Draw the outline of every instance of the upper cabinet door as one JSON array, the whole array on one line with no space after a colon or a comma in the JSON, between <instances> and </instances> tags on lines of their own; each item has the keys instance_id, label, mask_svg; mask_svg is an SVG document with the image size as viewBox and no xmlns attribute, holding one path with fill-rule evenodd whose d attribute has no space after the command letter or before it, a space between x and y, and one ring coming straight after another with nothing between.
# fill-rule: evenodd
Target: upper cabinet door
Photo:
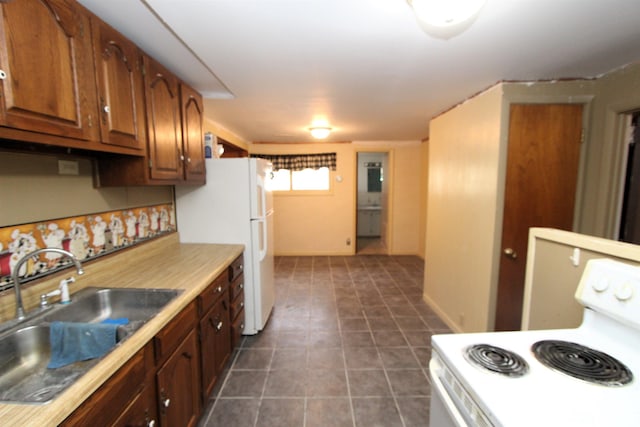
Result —
<instances>
[{"instance_id":1,"label":"upper cabinet door","mask_svg":"<svg viewBox=\"0 0 640 427\"><path fill-rule=\"evenodd\" d=\"M0 125L47 134L86 140L97 139L97 124L95 120L95 95L89 17L71 0L13 0L2 4L0 10L0 79L1 94L0 109Z\"/></svg>"},{"instance_id":2,"label":"upper cabinet door","mask_svg":"<svg viewBox=\"0 0 640 427\"><path fill-rule=\"evenodd\" d=\"M144 88L141 66L141 54L135 45L108 25L97 19L93 19L92 24L94 55L97 81L101 139L103 143L139 149L143 150L146 145L145 135L144 100L143 96Z\"/></svg>"},{"instance_id":3,"label":"upper cabinet door","mask_svg":"<svg viewBox=\"0 0 640 427\"><path fill-rule=\"evenodd\" d=\"M160 180L183 180L183 165L184 157L182 151L182 139L180 119L180 103L178 79L156 61L145 55L144 58L147 125L150 178Z\"/></svg>"},{"instance_id":4,"label":"upper cabinet door","mask_svg":"<svg viewBox=\"0 0 640 427\"><path fill-rule=\"evenodd\" d=\"M183 83L181 87L183 148L185 153L185 180L191 182L200 183L204 184L205 180L205 163L203 133L202 134L204 114L202 98L200 94L190 87Z\"/></svg>"}]
</instances>

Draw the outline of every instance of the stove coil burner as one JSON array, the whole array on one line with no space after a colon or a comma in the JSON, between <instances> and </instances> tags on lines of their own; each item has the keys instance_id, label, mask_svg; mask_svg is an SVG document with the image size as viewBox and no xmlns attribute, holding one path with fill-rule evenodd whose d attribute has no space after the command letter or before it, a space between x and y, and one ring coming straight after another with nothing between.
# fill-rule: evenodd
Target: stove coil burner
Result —
<instances>
[{"instance_id":1,"label":"stove coil burner","mask_svg":"<svg viewBox=\"0 0 640 427\"><path fill-rule=\"evenodd\" d=\"M538 341L531 347L536 358L542 363L548 367L584 381L610 386L621 386L633 381L633 375L629 369L619 361L611 356L573 342L550 340Z\"/></svg>"},{"instance_id":2,"label":"stove coil burner","mask_svg":"<svg viewBox=\"0 0 640 427\"><path fill-rule=\"evenodd\" d=\"M478 344L468 347L465 351L465 356L471 363L496 373L512 377L519 377L525 375L528 371L529 367L525 360L513 352L502 348L486 344Z\"/></svg>"}]
</instances>

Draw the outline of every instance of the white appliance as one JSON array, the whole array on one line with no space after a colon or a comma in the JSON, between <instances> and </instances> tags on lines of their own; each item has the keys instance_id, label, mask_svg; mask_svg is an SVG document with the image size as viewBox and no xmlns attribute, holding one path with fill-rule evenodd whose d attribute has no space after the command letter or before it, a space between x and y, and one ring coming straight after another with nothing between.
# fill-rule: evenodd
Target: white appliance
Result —
<instances>
[{"instance_id":1,"label":"white appliance","mask_svg":"<svg viewBox=\"0 0 640 427\"><path fill-rule=\"evenodd\" d=\"M206 159L206 185L199 187L176 187L176 204L178 229L181 243L207 243L244 244L245 312L244 335L254 335L263 329L273 308L275 297L274 285L273 232L273 198L267 184L272 169L270 163L264 159L244 158Z\"/></svg>"},{"instance_id":2,"label":"white appliance","mask_svg":"<svg viewBox=\"0 0 640 427\"><path fill-rule=\"evenodd\" d=\"M465 426L500 426L504 427L551 426L606 426L627 427L640 425L640 268L609 259L596 259L588 262L574 296L585 307L583 321L579 328L548 330L437 335L432 336L432 356L429 366L432 385L430 427Z\"/></svg>"}]
</instances>

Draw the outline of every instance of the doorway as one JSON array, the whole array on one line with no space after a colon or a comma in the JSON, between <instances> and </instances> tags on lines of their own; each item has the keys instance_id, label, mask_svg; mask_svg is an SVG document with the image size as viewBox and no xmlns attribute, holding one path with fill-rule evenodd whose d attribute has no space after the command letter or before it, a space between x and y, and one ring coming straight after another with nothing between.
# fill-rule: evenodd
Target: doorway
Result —
<instances>
[{"instance_id":1,"label":"doorway","mask_svg":"<svg viewBox=\"0 0 640 427\"><path fill-rule=\"evenodd\" d=\"M640 112L636 112L627 116L628 121L626 138L625 142L626 146L626 167L621 209L619 233L618 240L629 243L640 244Z\"/></svg>"},{"instance_id":2,"label":"doorway","mask_svg":"<svg viewBox=\"0 0 640 427\"><path fill-rule=\"evenodd\" d=\"M387 241L388 196L389 192L388 165L388 152L357 152L357 171L356 236L356 253L364 255L388 254Z\"/></svg>"},{"instance_id":3,"label":"doorway","mask_svg":"<svg viewBox=\"0 0 640 427\"><path fill-rule=\"evenodd\" d=\"M550 227L571 231L573 226L579 162L581 147L583 106L579 104L512 104L510 110L502 237L502 254L500 260L495 322L495 331L520 330L521 322L529 227Z\"/></svg>"}]
</instances>

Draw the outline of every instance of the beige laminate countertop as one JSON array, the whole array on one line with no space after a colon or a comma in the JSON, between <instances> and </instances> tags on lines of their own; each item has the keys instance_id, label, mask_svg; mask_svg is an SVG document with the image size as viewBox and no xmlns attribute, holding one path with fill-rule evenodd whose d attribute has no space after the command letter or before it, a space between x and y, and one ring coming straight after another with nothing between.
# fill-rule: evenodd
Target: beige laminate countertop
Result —
<instances>
[{"instance_id":1,"label":"beige laminate countertop","mask_svg":"<svg viewBox=\"0 0 640 427\"><path fill-rule=\"evenodd\" d=\"M75 275L77 281L70 289L72 294L85 287L123 287L180 289L184 290L150 321L106 356L88 373L81 377L71 386L50 403L43 405L0 404L0 426L55 426L61 422L141 348L155 336L168 322L195 298L243 252L243 245L191 244L179 244L177 232L172 234L84 265L85 274L78 277L72 269L41 284L23 289L23 298L28 309L36 305L39 297L47 288L54 289L61 276ZM6 312L13 313L13 291L8 295L0 296L0 318L6 317Z\"/></svg>"}]
</instances>

